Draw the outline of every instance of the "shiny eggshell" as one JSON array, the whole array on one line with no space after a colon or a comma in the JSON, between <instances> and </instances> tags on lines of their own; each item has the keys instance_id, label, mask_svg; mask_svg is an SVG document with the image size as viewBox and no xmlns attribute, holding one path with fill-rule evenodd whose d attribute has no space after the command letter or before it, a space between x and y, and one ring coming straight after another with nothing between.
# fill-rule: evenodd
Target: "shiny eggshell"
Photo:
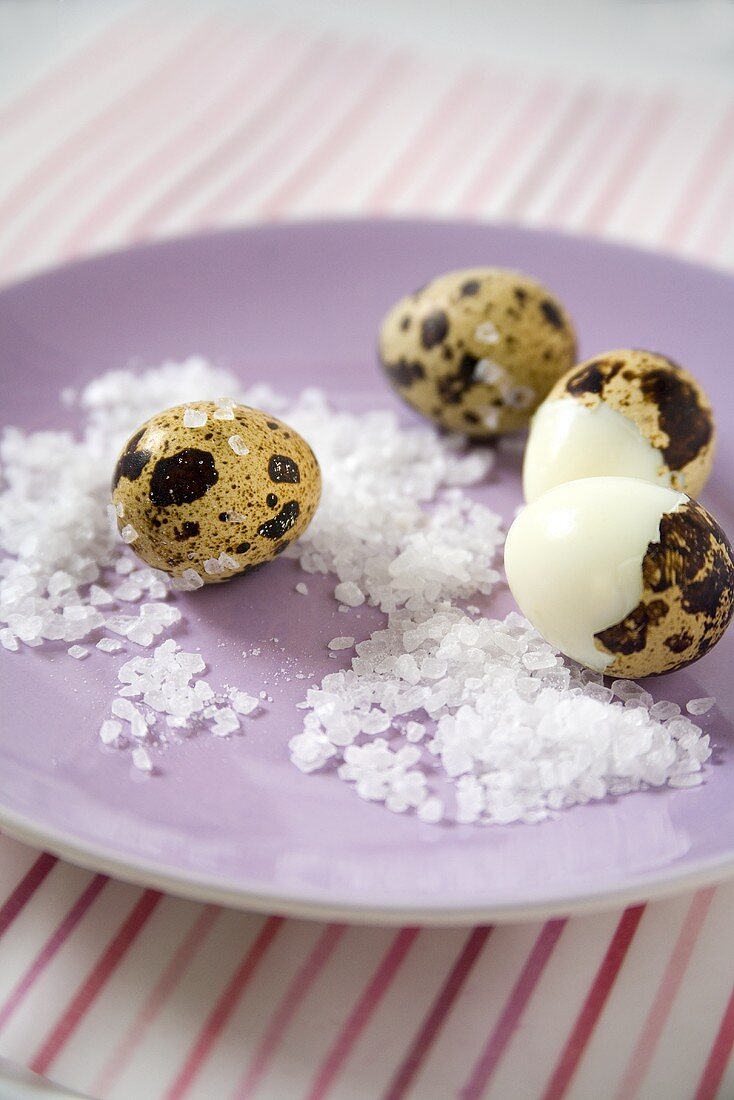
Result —
<instances>
[{"instance_id":1,"label":"shiny eggshell","mask_svg":"<svg viewBox=\"0 0 734 1100\"><path fill-rule=\"evenodd\" d=\"M321 490L320 468L310 447L298 433L274 415L230 402L201 401L168 409L151 418L130 438L118 460L112 483L112 501L118 512L118 527L135 552L150 565L179 577L187 570L194 570L205 584L246 573L278 555L306 529L317 507Z\"/></svg>"},{"instance_id":2,"label":"shiny eggshell","mask_svg":"<svg viewBox=\"0 0 734 1100\"><path fill-rule=\"evenodd\" d=\"M379 357L389 381L406 402L444 428L476 438L485 438L526 427L530 416L559 377L576 361L576 336L569 315L554 295L537 281L521 273L498 268L474 268L444 274L394 305L382 322L379 337Z\"/></svg>"}]
</instances>

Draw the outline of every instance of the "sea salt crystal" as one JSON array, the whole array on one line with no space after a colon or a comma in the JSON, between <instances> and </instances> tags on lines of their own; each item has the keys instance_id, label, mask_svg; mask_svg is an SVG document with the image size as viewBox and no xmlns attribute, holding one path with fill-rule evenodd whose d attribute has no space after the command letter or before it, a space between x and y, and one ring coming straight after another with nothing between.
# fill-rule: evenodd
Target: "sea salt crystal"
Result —
<instances>
[{"instance_id":1,"label":"sea salt crystal","mask_svg":"<svg viewBox=\"0 0 734 1100\"><path fill-rule=\"evenodd\" d=\"M308 595L308 589L307 585L303 582L298 582L295 586L295 591L300 594L304 596Z\"/></svg>"},{"instance_id":2,"label":"sea salt crystal","mask_svg":"<svg viewBox=\"0 0 734 1100\"><path fill-rule=\"evenodd\" d=\"M231 704L233 709L238 713L244 715L250 715L259 705L259 700L255 697L244 692L236 691L231 696Z\"/></svg>"},{"instance_id":3,"label":"sea salt crystal","mask_svg":"<svg viewBox=\"0 0 734 1100\"><path fill-rule=\"evenodd\" d=\"M650 716L662 722L680 715L681 710L679 705L670 701L660 700L652 705L649 710Z\"/></svg>"},{"instance_id":4,"label":"sea salt crystal","mask_svg":"<svg viewBox=\"0 0 734 1100\"><path fill-rule=\"evenodd\" d=\"M328 648L333 651L337 651L349 649L353 647L355 643L354 637L343 636L339 636L332 639L328 644Z\"/></svg>"},{"instance_id":5,"label":"sea salt crystal","mask_svg":"<svg viewBox=\"0 0 734 1100\"><path fill-rule=\"evenodd\" d=\"M426 733L426 729L424 725L415 721L411 721L406 724L404 732L407 740L414 743L422 740Z\"/></svg>"},{"instance_id":6,"label":"sea salt crystal","mask_svg":"<svg viewBox=\"0 0 734 1100\"><path fill-rule=\"evenodd\" d=\"M96 648L107 653L112 653L119 652L122 648L121 643L112 638L102 637L96 644Z\"/></svg>"},{"instance_id":7,"label":"sea salt crystal","mask_svg":"<svg viewBox=\"0 0 734 1100\"><path fill-rule=\"evenodd\" d=\"M152 761L148 752L145 748L139 746L134 748L131 755L133 764L135 768L144 773L150 773L153 769Z\"/></svg>"},{"instance_id":8,"label":"sea salt crystal","mask_svg":"<svg viewBox=\"0 0 734 1100\"><path fill-rule=\"evenodd\" d=\"M490 345L498 343L501 338L496 326L488 320L480 323L475 329L474 336L477 342Z\"/></svg>"},{"instance_id":9,"label":"sea salt crystal","mask_svg":"<svg viewBox=\"0 0 734 1100\"><path fill-rule=\"evenodd\" d=\"M130 544L137 540L139 536L137 530L130 524L126 524L120 532L120 536L123 542L127 544Z\"/></svg>"},{"instance_id":10,"label":"sea salt crystal","mask_svg":"<svg viewBox=\"0 0 734 1100\"><path fill-rule=\"evenodd\" d=\"M224 573L224 567L219 559L220 558L207 558L204 564L204 572L209 574L211 576L216 576L220 573Z\"/></svg>"},{"instance_id":11,"label":"sea salt crystal","mask_svg":"<svg viewBox=\"0 0 734 1100\"><path fill-rule=\"evenodd\" d=\"M102 742L107 745L115 744L119 739L123 729L122 723L113 719L105 719L102 723L99 729L99 736Z\"/></svg>"},{"instance_id":12,"label":"sea salt crystal","mask_svg":"<svg viewBox=\"0 0 734 1100\"><path fill-rule=\"evenodd\" d=\"M187 428L199 428L206 425L208 417L205 411L187 407L183 415L183 425Z\"/></svg>"},{"instance_id":13,"label":"sea salt crystal","mask_svg":"<svg viewBox=\"0 0 734 1100\"><path fill-rule=\"evenodd\" d=\"M2 628L0 631L0 643L7 651L17 651L19 647L18 641L13 631L7 628Z\"/></svg>"},{"instance_id":14,"label":"sea salt crystal","mask_svg":"<svg viewBox=\"0 0 734 1100\"><path fill-rule=\"evenodd\" d=\"M348 607L356 607L362 605L365 601L365 597L358 585L351 581L338 583L334 591L334 595L337 600Z\"/></svg>"},{"instance_id":15,"label":"sea salt crystal","mask_svg":"<svg viewBox=\"0 0 734 1100\"><path fill-rule=\"evenodd\" d=\"M476 363L473 373L473 377L478 381L488 384L496 384L504 380L506 376L506 372L504 368L489 358L482 358Z\"/></svg>"},{"instance_id":16,"label":"sea salt crystal","mask_svg":"<svg viewBox=\"0 0 734 1100\"><path fill-rule=\"evenodd\" d=\"M240 722L233 708L227 707L222 707L216 712L212 726L212 732L217 736L224 737L236 731L240 728Z\"/></svg>"},{"instance_id":17,"label":"sea salt crystal","mask_svg":"<svg viewBox=\"0 0 734 1100\"><path fill-rule=\"evenodd\" d=\"M222 420L231 420L235 419L234 408L235 403L232 399L226 398L221 398L217 400L217 406L212 414L213 419Z\"/></svg>"},{"instance_id":18,"label":"sea salt crystal","mask_svg":"<svg viewBox=\"0 0 734 1100\"><path fill-rule=\"evenodd\" d=\"M440 798L436 797L429 797L417 808L417 816L423 822L432 824L440 822L444 815L444 804Z\"/></svg>"},{"instance_id":19,"label":"sea salt crystal","mask_svg":"<svg viewBox=\"0 0 734 1100\"><path fill-rule=\"evenodd\" d=\"M228 444L234 453L240 456L245 456L249 454L250 450L247 446L243 438L240 434L234 434L228 438Z\"/></svg>"},{"instance_id":20,"label":"sea salt crystal","mask_svg":"<svg viewBox=\"0 0 734 1100\"><path fill-rule=\"evenodd\" d=\"M715 697L702 697L692 699L687 702L686 709L688 713L697 716L705 714L715 706L716 702Z\"/></svg>"},{"instance_id":21,"label":"sea salt crystal","mask_svg":"<svg viewBox=\"0 0 734 1100\"><path fill-rule=\"evenodd\" d=\"M114 600L111 594L105 589L95 584L92 584L89 591L89 601L91 605L95 607L106 606L113 604Z\"/></svg>"},{"instance_id":22,"label":"sea salt crystal","mask_svg":"<svg viewBox=\"0 0 734 1100\"><path fill-rule=\"evenodd\" d=\"M89 655L89 650L85 647L77 645L74 645L68 648L68 655L77 660L81 660L85 658Z\"/></svg>"},{"instance_id":23,"label":"sea salt crystal","mask_svg":"<svg viewBox=\"0 0 734 1100\"><path fill-rule=\"evenodd\" d=\"M171 583L173 588L182 591L193 591L202 587L205 583L199 574L192 568L186 568L179 577L173 578Z\"/></svg>"}]
</instances>

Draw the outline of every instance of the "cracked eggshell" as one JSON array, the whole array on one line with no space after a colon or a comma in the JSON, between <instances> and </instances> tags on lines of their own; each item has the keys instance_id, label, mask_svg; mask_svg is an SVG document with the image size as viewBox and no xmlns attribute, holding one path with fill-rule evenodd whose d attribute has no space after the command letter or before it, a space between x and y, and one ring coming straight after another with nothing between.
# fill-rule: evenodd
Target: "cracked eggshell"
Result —
<instances>
[{"instance_id":1,"label":"cracked eggshell","mask_svg":"<svg viewBox=\"0 0 734 1100\"><path fill-rule=\"evenodd\" d=\"M554 488L524 508L511 527L506 540L505 563L509 586L522 612L554 647L586 666L610 676L638 678L679 669L699 659L722 638L734 611L734 556L726 535L707 510L684 494L634 478L600 477L567 482Z\"/></svg>"},{"instance_id":2,"label":"cracked eggshell","mask_svg":"<svg viewBox=\"0 0 734 1100\"><path fill-rule=\"evenodd\" d=\"M531 501L556 484L583 477L610 475L637 477L698 496L709 475L714 457L715 429L711 405L703 389L691 374L661 354L640 350L621 349L603 354L574 367L558 381L533 418L524 460L523 481L526 500Z\"/></svg>"},{"instance_id":3,"label":"cracked eggshell","mask_svg":"<svg viewBox=\"0 0 734 1100\"><path fill-rule=\"evenodd\" d=\"M530 416L560 376L575 362L576 338L572 321L562 304L547 288L524 274L497 268L474 268L444 274L394 305L382 322L379 337L379 357L390 382L406 402L445 429L477 438L487 438L526 427Z\"/></svg>"},{"instance_id":4,"label":"cracked eggshell","mask_svg":"<svg viewBox=\"0 0 734 1100\"><path fill-rule=\"evenodd\" d=\"M184 570L194 569L206 584L246 573L281 553L308 525L319 502L322 483L318 463L309 445L299 434L276 416L232 402L202 401L170 408L149 419L128 441L117 462L112 483L112 503L123 508L117 524L134 551L150 565L180 577Z\"/></svg>"}]
</instances>

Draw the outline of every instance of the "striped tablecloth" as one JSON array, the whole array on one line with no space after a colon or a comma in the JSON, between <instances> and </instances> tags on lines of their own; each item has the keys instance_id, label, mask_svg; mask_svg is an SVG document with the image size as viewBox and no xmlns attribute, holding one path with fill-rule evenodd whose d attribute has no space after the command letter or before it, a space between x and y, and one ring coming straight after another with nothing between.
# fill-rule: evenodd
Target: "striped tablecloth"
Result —
<instances>
[{"instance_id":1,"label":"striped tablecloth","mask_svg":"<svg viewBox=\"0 0 734 1100\"><path fill-rule=\"evenodd\" d=\"M495 1098L525 1100L733 1097L734 884L592 917L467 930L369 929L253 916L171 898L92 875L0 836L0 1053L104 1100L258 1097L267 1100ZM215 224L331 213L425 212L514 219L622 237L727 264L734 258L734 98L723 89L689 90L666 80L633 87L611 77L578 78L477 62L469 67L372 36L300 28L285 20L255 20L240 8L178 7L176 13L140 4L112 11L65 56L52 57L30 81L17 72L0 103L0 279L5 280L76 255Z\"/></svg>"}]
</instances>

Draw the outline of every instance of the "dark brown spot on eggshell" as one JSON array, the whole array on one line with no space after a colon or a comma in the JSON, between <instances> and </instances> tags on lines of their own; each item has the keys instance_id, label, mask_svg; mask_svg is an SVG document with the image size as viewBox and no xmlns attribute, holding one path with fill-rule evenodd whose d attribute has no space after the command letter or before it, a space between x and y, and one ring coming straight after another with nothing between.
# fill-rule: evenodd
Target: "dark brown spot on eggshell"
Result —
<instances>
[{"instance_id":1,"label":"dark brown spot on eggshell","mask_svg":"<svg viewBox=\"0 0 734 1100\"><path fill-rule=\"evenodd\" d=\"M280 539L287 531L293 527L300 513L300 508L298 502L289 500L281 509L278 515L264 523L258 528L258 534L268 539Z\"/></svg>"},{"instance_id":2,"label":"dark brown spot on eggshell","mask_svg":"<svg viewBox=\"0 0 734 1100\"><path fill-rule=\"evenodd\" d=\"M476 366L479 361L478 357L465 353L454 370L447 374L438 381L437 386L438 394L447 405L458 404L469 389L477 383L475 375Z\"/></svg>"},{"instance_id":3,"label":"dark brown spot on eggshell","mask_svg":"<svg viewBox=\"0 0 734 1100\"><path fill-rule=\"evenodd\" d=\"M668 442L661 448L667 464L672 469L680 469L695 458L711 441L713 429L710 414L700 405L697 391L686 378L671 370L658 369L645 372L640 379L641 389L646 399L654 403L659 411L659 422L662 430L668 437Z\"/></svg>"},{"instance_id":4,"label":"dark brown spot on eggshell","mask_svg":"<svg viewBox=\"0 0 734 1100\"><path fill-rule=\"evenodd\" d=\"M218 482L218 474L213 456L210 452L192 448L184 448L169 458L158 459L151 476L149 495L151 501L159 507L165 507L193 502L206 494L209 489Z\"/></svg>"},{"instance_id":5,"label":"dark brown spot on eggshell","mask_svg":"<svg viewBox=\"0 0 734 1100\"><path fill-rule=\"evenodd\" d=\"M123 476L131 481L136 481L151 458L151 453L145 449L137 450L137 445L145 433L144 428L133 435L127 444L125 450L118 460L115 469L112 482L112 490L116 488Z\"/></svg>"},{"instance_id":6,"label":"dark brown spot on eggshell","mask_svg":"<svg viewBox=\"0 0 734 1100\"><path fill-rule=\"evenodd\" d=\"M198 522L184 521L180 528L174 525L174 536L177 541L182 541L199 535L200 530L200 526Z\"/></svg>"},{"instance_id":7,"label":"dark brown spot on eggshell","mask_svg":"<svg viewBox=\"0 0 734 1100\"><path fill-rule=\"evenodd\" d=\"M268 469L270 480L276 483L286 483L295 484L300 482L300 472L298 464L290 457L278 454L274 454L269 460Z\"/></svg>"},{"instance_id":8,"label":"dark brown spot on eggshell","mask_svg":"<svg viewBox=\"0 0 734 1100\"><path fill-rule=\"evenodd\" d=\"M545 319L553 328L561 330L565 327L564 319L562 314L555 303L549 299L545 299L540 302L540 309Z\"/></svg>"},{"instance_id":9,"label":"dark brown spot on eggshell","mask_svg":"<svg viewBox=\"0 0 734 1100\"><path fill-rule=\"evenodd\" d=\"M460 288L460 297L471 297L477 295L481 287L480 281L475 279L470 279L463 283Z\"/></svg>"},{"instance_id":10,"label":"dark brown spot on eggshell","mask_svg":"<svg viewBox=\"0 0 734 1100\"><path fill-rule=\"evenodd\" d=\"M421 363L417 361L408 362L400 359L397 363L385 363L385 370L393 384L400 387L408 387L425 377L425 371Z\"/></svg>"},{"instance_id":11,"label":"dark brown spot on eggshell","mask_svg":"<svg viewBox=\"0 0 734 1100\"><path fill-rule=\"evenodd\" d=\"M421 343L424 348L428 350L442 343L447 337L449 330L449 321L446 312L442 310L434 310L424 319L421 325Z\"/></svg>"},{"instance_id":12,"label":"dark brown spot on eggshell","mask_svg":"<svg viewBox=\"0 0 734 1100\"><path fill-rule=\"evenodd\" d=\"M269 493L266 497L266 503L268 507L273 508L277 506L278 500L277 495L273 493Z\"/></svg>"}]
</instances>

